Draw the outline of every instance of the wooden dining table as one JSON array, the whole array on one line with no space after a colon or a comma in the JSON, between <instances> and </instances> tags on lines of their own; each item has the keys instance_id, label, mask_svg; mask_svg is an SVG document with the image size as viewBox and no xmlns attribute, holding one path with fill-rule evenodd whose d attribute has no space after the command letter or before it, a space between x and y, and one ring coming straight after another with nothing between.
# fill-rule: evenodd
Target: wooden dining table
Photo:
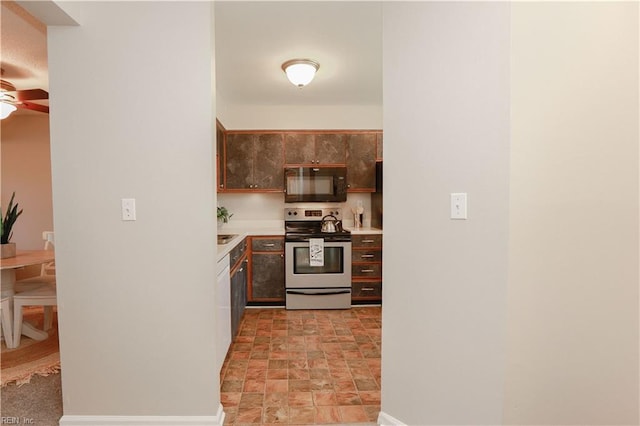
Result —
<instances>
[{"instance_id":1,"label":"wooden dining table","mask_svg":"<svg viewBox=\"0 0 640 426\"><path fill-rule=\"evenodd\" d=\"M0 296L3 298L7 297L11 299L11 304L15 293L16 273L17 270L28 266L37 265L54 261L55 255L54 250L18 250L15 257L0 259L1 280L0 283ZM34 327L29 323L25 321L22 328L22 334L35 340L43 340L48 337L48 333Z\"/></svg>"}]
</instances>

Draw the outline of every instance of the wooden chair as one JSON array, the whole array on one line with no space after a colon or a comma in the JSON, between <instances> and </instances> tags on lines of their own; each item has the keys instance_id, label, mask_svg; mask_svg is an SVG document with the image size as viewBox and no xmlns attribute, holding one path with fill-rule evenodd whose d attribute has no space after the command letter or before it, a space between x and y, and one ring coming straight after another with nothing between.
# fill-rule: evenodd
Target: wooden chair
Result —
<instances>
[{"instance_id":1,"label":"wooden chair","mask_svg":"<svg viewBox=\"0 0 640 426\"><path fill-rule=\"evenodd\" d=\"M2 332L4 337L7 348L13 348L14 346L13 336L11 326L10 298L2 298L0 301L0 319Z\"/></svg>"},{"instance_id":2,"label":"wooden chair","mask_svg":"<svg viewBox=\"0 0 640 426\"><path fill-rule=\"evenodd\" d=\"M48 330L52 327L53 321L53 307L57 305L56 287L50 284L44 285L34 290L17 293L13 296L14 321L13 336L14 347L18 347L20 343L22 331L23 319L23 312L22 308L28 306L44 306L44 331Z\"/></svg>"},{"instance_id":3,"label":"wooden chair","mask_svg":"<svg viewBox=\"0 0 640 426\"><path fill-rule=\"evenodd\" d=\"M40 275L17 281L15 285L15 292L22 292L34 290L46 284L56 285L55 266L55 262L50 262L41 265ZM44 250L54 250L54 232L50 231L44 231L41 236L45 242L44 246Z\"/></svg>"}]
</instances>

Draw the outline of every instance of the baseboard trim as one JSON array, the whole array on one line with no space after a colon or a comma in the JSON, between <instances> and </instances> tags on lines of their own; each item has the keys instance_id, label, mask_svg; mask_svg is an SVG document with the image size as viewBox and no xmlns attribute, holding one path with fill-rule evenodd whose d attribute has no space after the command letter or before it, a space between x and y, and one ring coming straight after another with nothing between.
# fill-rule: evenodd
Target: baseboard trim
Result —
<instances>
[{"instance_id":1,"label":"baseboard trim","mask_svg":"<svg viewBox=\"0 0 640 426\"><path fill-rule=\"evenodd\" d=\"M64 426L221 426L224 424L225 414L221 403L215 416L86 416L64 415L60 420L59 425Z\"/></svg>"},{"instance_id":2,"label":"baseboard trim","mask_svg":"<svg viewBox=\"0 0 640 426\"><path fill-rule=\"evenodd\" d=\"M390 415L380 410L379 415L377 420L377 424L383 426L407 426L407 425Z\"/></svg>"}]
</instances>

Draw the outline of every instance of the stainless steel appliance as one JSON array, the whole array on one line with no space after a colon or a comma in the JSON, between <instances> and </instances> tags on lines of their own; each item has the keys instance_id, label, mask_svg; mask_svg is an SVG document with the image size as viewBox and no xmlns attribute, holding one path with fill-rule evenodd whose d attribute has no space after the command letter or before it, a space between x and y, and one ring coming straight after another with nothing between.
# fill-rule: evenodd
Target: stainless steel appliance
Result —
<instances>
[{"instance_id":1,"label":"stainless steel appliance","mask_svg":"<svg viewBox=\"0 0 640 426\"><path fill-rule=\"evenodd\" d=\"M347 171L346 167L287 167L284 171L285 202L289 203L294 202L342 202L346 201L347 193Z\"/></svg>"},{"instance_id":2,"label":"stainless steel appliance","mask_svg":"<svg viewBox=\"0 0 640 426\"><path fill-rule=\"evenodd\" d=\"M351 307L351 233L343 229L340 223L342 216L341 208L285 208L285 288L287 309L347 309ZM323 222L329 214L336 218L332 232L323 232Z\"/></svg>"}]
</instances>

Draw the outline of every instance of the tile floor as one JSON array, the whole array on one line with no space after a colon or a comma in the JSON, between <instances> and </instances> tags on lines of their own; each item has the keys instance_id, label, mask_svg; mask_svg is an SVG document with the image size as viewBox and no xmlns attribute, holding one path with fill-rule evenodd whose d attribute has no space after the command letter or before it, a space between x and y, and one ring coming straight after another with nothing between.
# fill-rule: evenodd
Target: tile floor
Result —
<instances>
[{"instance_id":1,"label":"tile floor","mask_svg":"<svg viewBox=\"0 0 640 426\"><path fill-rule=\"evenodd\" d=\"M359 307L348 310L320 310L288 311L284 309L247 309L238 334L231 347L221 371L221 400L226 414L225 423L230 425L375 423L380 409L381 343L381 307Z\"/></svg>"}]
</instances>

